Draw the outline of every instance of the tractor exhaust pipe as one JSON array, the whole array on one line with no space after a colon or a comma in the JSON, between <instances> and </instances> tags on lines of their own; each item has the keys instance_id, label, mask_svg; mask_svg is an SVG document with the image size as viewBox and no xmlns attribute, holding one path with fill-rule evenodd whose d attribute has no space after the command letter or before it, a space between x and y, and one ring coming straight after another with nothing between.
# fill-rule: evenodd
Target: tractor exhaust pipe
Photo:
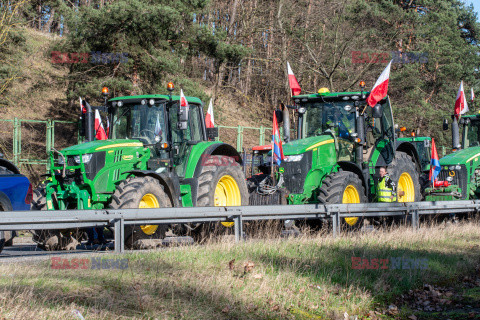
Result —
<instances>
[{"instance_id":1,"label":"tractor exhaust pipe","mask_svg":"<svg viewBox=\"0 0 480 320\"><path fill-rule=\"evenodd\" d=\"M458 122L457 118L454 116L453 116L452 123L452 149L459 149L460 147L459 125Z\"/></svg>"},{"instance_id":2,"label":"tractor exhaust pipe","mask_svg":"<svg viewBox=\"0 0 480 320\"><path fill-rule=\"evenodd\" d=\"M356 161L360 168L362 168L363 158L363 147L365 143L365 130L364 119L364 115L359 112L358 108L357 107L356 114L356 122L358 134L357 138L361 141L358 143L356 143Z\"/></svg>"},{"instance_id":3,"label":"tractor exhaust pipe","mask_svg":"<svg viewBox=\"0 0 480 320\"><path fill-rule=\"evenodd\" d=\"M289 113L288 108L284 105L282 103L283 121L283 131L284 139L285 143L288 143L290 140L290 126Z\"/></svg>"}]
</instances>

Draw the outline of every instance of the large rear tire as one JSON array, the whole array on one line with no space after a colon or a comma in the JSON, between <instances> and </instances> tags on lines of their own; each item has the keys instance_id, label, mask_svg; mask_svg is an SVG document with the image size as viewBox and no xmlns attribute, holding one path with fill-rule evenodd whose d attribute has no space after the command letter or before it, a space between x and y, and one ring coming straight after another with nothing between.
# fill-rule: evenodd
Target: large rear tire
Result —
<instances>
[{"instance_id":1,"label":"large rear tire","mask_svg":"<svg viewBox=\"0 0 480 320\"><path fill-rule=\"evenodd\" d=\"M244 206L248 205L248 190L246 182L241 166L231 157L213 155L202 161L203 166L199 175L197 189L196 206L200 207L217 206ZM219 224L214 223L197 225L190 232L194 239L199 242L203 241L212 234L221 233L225 233L225 231L231 230L234 224L233 222L223 222Z\"/></svg>"},{"instance_id":2,"label":"large rear tire","mask_svg":"<svg viewBox=\"0 0 480 320\"><path fill-rule=\"evenodd\" d=\"M328 204L353 203L362 203L367 202L363 185L359 177L354 173L346 171L339 171L327 176L323 181L318 198L321 203ZM363 217L347 217L342 220L342 227L351 230L361 228L363 221Z\"/></svg>"},{"instance_id":3,"label":"large rear tire","mask_svg":"<svg viewBox=\"0 0 480 320\"><path fill-rule=\"evenodd\" d=\"M132 177L120 183L117 187L112 197L112 201L110 207L114 209L137 208L157 208L172 207L170 200L158 180L151 177L148 176L144 177ZM167 227L163 225L127 225L125 228L125 246L128 248L139 248L138 240L151 239L161 239L165 238Z\"/></svg>"},{"instance_id":4,"label":"large rear tire","mask_svg":"<svg viewBox=\"0 0 480 320\"><path fill-rule=\"evenodd\" d=\"M30 230L33 236L32 239L37 245L40 248L47 251L60 250L75 250L82 240L83 232L79 229L68 229L64 230ZM33 196L31 204L31 210L47 210L46 201L46 185L42 183L33 192Z\"/></svg>"},{"instance_id":5,"label":"large rear tire","mask_svg":"<svg viewBox=\"0 0 480 320\"><path fill-rule=\"evenodd\" d=\"M397 202L410 202L421 201L421 187L419 175L416 165L412 158L404 152L396 152L395 158L390 166L389 170L388 170L392 179L395 183L397 187ZM402 197L398 196L398 195L401 190L405 193Z\"/></svg>"}]
</instances>

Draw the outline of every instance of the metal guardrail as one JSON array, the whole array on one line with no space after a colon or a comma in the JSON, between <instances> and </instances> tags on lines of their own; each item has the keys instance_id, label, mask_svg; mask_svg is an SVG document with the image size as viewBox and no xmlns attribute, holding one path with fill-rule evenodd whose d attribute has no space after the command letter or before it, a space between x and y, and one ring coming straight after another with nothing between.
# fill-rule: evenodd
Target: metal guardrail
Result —
<instances>
[{"instance_id":1,"label":"metal guardrail","mask_svg":"<svg viewBox=\"0 0 480 320\"><path fill-rule=\"evenodd\" d=\"M324 205L318 204L262 206L213 207L171 208L145 209L126 209L35 211L24 211L0 212L0 231L20 230L62 229L109 226L114 227L115 253L124 253L124 225L167 224L174 224L208 222L234 222L235 239L238 243L242 238L244 221L272 220L279 219L284 220L325 219L332 219L332 229L334 237L341 233L341 218L350 217L374 217L399 216L410 216L412 221L412 228L419 229L419 216L428 214L477 213L480 209L480 200L419 202L405 203L382 203L338 204Z\"/></svg>"}]
</instances>

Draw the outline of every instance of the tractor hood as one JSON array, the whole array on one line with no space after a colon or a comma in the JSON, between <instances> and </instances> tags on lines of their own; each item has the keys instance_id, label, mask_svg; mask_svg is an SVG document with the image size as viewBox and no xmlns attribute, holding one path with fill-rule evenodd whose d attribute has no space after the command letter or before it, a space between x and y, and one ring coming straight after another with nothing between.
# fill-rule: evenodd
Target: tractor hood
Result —
<instances>
[{"instance_id":1,"label":"tractor hood","mask_svg":"<svg viewBox=\"0 0 480 320\"><path fill-rule=\"evenodd\" d=\"M330 143L334 143L334 138L330 135L322 135L320 136L316 136L303 139L295 140L291 142L283 144L283 149L284 155L292 155L301 154L318 147Z\"/></svg>"},{"instance_id":2,"label":"tractor hood","mask_svg":"<svg viewBox=\"0 0 480 320\"><path fill-rule=\"evenodd\" d=\"M480 158L480 147L468 147L470 148L460 150L450 154L440 159L440 164L443 165L449 165L466 164L471 161Z\"/></svg>"},{"instance_id":3,"label":"tractor hood","mask_svg":"<svg viewBox=\"0 0 480 320\"><path fill-rule=\"evenodd\" d=\"M62 153L66 155L77 155L102 151L112 150L116 148L125 148L132 147L143 148L143 143L137 140L123 139L117 139L113 140L97 140L76 145L63 149Z\"/></svg>"}]
</instances>

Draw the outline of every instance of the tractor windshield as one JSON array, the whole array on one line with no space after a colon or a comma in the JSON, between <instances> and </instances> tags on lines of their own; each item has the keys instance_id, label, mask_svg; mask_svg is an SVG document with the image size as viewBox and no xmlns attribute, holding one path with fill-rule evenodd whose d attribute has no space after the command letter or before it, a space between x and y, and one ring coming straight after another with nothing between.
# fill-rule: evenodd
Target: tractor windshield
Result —
<instances>
[{"instance_id":1,"label":"tractor windshield","mask_svg":"<svg viewBox=\"0 0 480 320\"><path fill-rule=\"evenodd\" d=\"M468 122L464 124L463 139L463 148L473 147L476 146L480 146L480 120L477 120L465 118L465 120L463 120Z\"/></svg>"},{"instance_id":2,"label":"tractor windshield","mask_svg":"<svg viewBox=\"0 0 480 320\"><path fill-rule=\"evenodd\" d=\"M151 105L143 104L126 104L122 107L117 108L113 118L113 129L111 139L137 139L146 144L154 144L161 141L166 141L165 110L165 103Z\"/></svg>"},{"instance_id":3,"label":"tractor windshield","mask_svg":"<svg viewBox=\"0 0 480 320\"><path fill-rule=\"evenodd\" d=\"M312 102L302 105L307 110L304 116L305 122L304 132L306 137L316 136L329 131L335 134L339 137L349 140L353 139L352 135L355 131L355 109L350 101L334 101L332 102Z\"/></svg>"}]
</instances>

